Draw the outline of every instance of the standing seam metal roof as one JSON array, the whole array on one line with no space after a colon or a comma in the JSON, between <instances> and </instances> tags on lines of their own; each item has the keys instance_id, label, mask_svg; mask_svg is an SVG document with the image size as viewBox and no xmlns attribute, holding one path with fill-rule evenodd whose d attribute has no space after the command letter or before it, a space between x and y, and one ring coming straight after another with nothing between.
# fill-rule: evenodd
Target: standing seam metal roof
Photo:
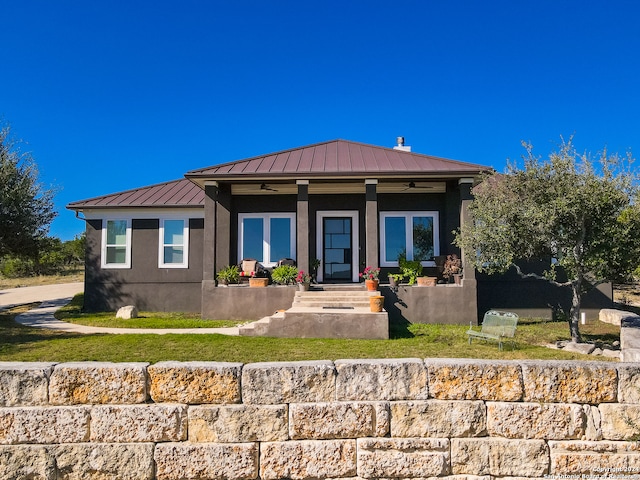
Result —
<instances>
[{"instance_id":1,"label":"standing seam metal roof","mask_svg":"<svg viewBox=\"0 0 640 480\"><path fill-rule=\"evenodd\" d=\"M135 189L113 194L96 197L86 200L71 203L66 207L70 209L95 208L140 207L158 206L163 207L195 207L204 206L205 192L197 185L186 179L177 180Z\"/></svg>"},{"instance_id":2,"label":"standing seam metal roof","mask_svg":"<svg viewBox=\"0 0 640 480\"><path fill-rule=\"evenodd\" d=\"M186 177L213 177L236 176L330 174L378 174L436 173L480 172L488 169L484 166L388 148L341 140L336 140L298 148L217 165L187 172Z\"/></svg>"},{"instance_id":3,"label":"standing seam metal roof","mask_svg":"<svg viewBox=\"0 0 640 480\"><path fill-rule=\"evenodd\" d=\"M384 174L394 176L421 175L472 175L489 169L484 166L388 148L341 140L330 141L190 171L185 174L187 178L139 188L70 203L67 208L75 210L86 208L149 207L203 207L205 197L203 189L188 178L254 177L294 176L298 177L313 176L331 176L340 175L345 177Z\"/></svg>"}]
</instances>

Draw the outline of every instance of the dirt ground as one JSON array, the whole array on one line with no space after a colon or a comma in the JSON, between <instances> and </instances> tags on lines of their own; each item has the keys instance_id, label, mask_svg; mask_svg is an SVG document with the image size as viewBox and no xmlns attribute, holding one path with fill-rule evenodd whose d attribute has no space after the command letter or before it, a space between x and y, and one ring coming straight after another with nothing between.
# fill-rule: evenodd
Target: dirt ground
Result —
<instances>
[{"instance_id":1,"label":"dirt ground","mask_svg":"<svg viewBox=\"0 0 640 480\"><path fill-rule=\"evenodd\" d=\"M635 282L631 284L619 284L614 285L614 301L621 307L625 306L638 307L640 308L640 282Z\"/></svg>"}]
</instances>

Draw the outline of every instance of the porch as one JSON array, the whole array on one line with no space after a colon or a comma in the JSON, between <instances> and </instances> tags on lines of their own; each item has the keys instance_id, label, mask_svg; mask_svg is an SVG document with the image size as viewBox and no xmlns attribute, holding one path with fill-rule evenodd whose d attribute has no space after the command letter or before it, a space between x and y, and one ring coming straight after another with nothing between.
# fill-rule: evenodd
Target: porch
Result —
<instances>
[{"instance_id":1,"label":"porch","mask_svg":"<svg viewBox=\"0 0 640 480\"><path fill-rule=\"evenodd\" d=\"M422 287L403 284L393 289L389 284L380 284L379 289L380 294L385 297L384 308L388 315L388 323L402 325L409 323L474 324L478 323L478 315L476 289L476 280L465 278L460 285L450 284L442 284L432 287ZM210 319L223 319L255 321L291 308L298 290L296 286L284 286L272 285L262 288L252 288L247 285L236 285L225 287L216 286L214 281L204 281L202 285L202 317ZM313 289L327 291L345 289L365 292L365 284L350 283L339 285L318 284Z\"/></svg>"}]
</instances>

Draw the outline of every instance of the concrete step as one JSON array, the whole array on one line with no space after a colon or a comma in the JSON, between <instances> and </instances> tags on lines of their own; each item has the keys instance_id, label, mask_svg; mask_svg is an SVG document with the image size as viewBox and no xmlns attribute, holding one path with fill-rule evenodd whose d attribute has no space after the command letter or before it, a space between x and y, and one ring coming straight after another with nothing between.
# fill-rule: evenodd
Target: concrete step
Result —
<instances>
[{"instance_id":1,"label":"concrete step","mask_svg":"<svg viewBox=\"0 0 640 480\"><path fill-rule=\"evenodd\" d=\"M365 339L388 339L388 315L386 311L378 313L370 312L369 308L360 308L328 309L308 307L293 307L285 312L268 317L239 328L239 336L266 336L284 338L342 338Z\"/></svg>"},{"instance_id":2,"label":"concrete step","mask_svg":"<svg viewBox=\"0 0 640 480\"><path fill-rule=\"evenodd\" d=\"M284 319L284 312L278 312L271 316L265 317L257 321L239 327L239 336L270 336L269 332L275 328L278 329L282 328L282 323Z\"/></svg>"},{"instance_id":3,"label":"concrete step","mask_svg":"<svg viewBox=\"0 0 640 480\"><path fill-rule=\"evenodd\" d=\"M292 306L317 307L338 307L342 308L351 307L369 307L369 298L374 295L379 295L379 292L374 292L358 289L359 290L346 291L342 290L326 291L315 290L303 292L296 292Z\"/></svg>"},{"instance_id":4,"label":"concrete step","mask_svg":"<svg viewBox=\"0 0 640 480\"><path fill-rule=\"evenodd\" d=\"M341 287L321 290L317 287L309 291L295 293L294 300L291 308L283 312L281 311L252 323L238 328L240 336L263 336L297 338L347 338L388 339L388 312L371 312L369 300L371 296L380 295L378 291L368 291L361 287Z\"/></svg>"}]
</instances>

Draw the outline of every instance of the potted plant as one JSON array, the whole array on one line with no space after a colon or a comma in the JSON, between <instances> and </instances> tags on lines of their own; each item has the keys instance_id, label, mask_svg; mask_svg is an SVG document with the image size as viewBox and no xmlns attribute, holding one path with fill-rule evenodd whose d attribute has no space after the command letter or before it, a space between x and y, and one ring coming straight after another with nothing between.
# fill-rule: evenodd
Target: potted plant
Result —
<instances>
[{"instance_id":1,"label":"potted plant","mask_svg":"<svg viewBox=\"0 0 640 480\"><path fill-rule=\"evenodd\" d=\"M360 277L364 279L368 291L375 291L378 289L380 268L372 267L373 266L368 266L360 273Z\"/></svg>"},{"instance_id":2,"label":"potted plant","mask_svg":"<svg viewBox=\"0 0 640 480\"><path fill-rule=\"evenodd\" d=\"M317 258L315 258L310 261L311 275L312 280L310 281L314 281L317 277L317 271L321 264L321 260Z\"/></svg>"},{"instance_id":3,"label":"potted plant","mask_svg":"<svg viewBox=\"0 0 640 480\"><path fill-rule=\"evenodd\" d=\"M389 273L388 276L389 282L391 287L394 288L398 286L404 277L404 274L400 273Z\"/></svg>"},{"instance_id":4,"label":"potted plant","mask_svg":"<svg viewBox=\"0 0 640 480\"><path fill-rule=\"evenodd\" d=\"M241 276L249 276L249 287L264 287L268 286L269 282L269 273L266 269L262 268L258 268L257 271L252 271L248 273L241 272Z\"/></svg>"},{"instance_id":5,"label":"potted plant","mask_svg":"<svg viewBox=\"0 0 640 480\"><path fill-rule=\"evenodd\" d=\"M226 285L238 283L240 275L240 269L235 265L230 265L223 268L217 273L216 277L220 285Z\"/></svg>"},{"instance_id":6,"label":"potted plant","mask_svg":"<svg viewBox=\"0 0 640 480\"><path fill-rule=\"evenodd\" d=\"M422 276L423 267L420 261L418 260L409 261L404 254L400 254L398 258L399 265L403 278L408 278L408 284L412 285L416 284L418 278Z\"/></svg>"},{"instance_id":7,"label":"potted plant","mask_svg":"<svg viewBox=\"0 0 640 480\"><path fill-rule=\"evenodd\" d=\"M447 279L453 278L456 284L460 284L460 279L462 271L462 266L461 259L455 254L449 254L444 263L443 273L443 277Z\"/></svg>"},{"instance_id":8,"label":"potted plant","mask_svg":"<svg viewBox=\"0 0 640 480\"><path fill-rule=\"evenodd\" d=\"M300 291L305 291L309 290L311 281L312 281L312 277L308 274L301 270L297 273L297 275L295 281L297 282Z\"/></svg>"},{"instance_id":9,"label":"potted plant","mask_svg":"<svg viewBox=\"0 0 640 480\"><path fill-rule=\"evenodd\" d=\"M298 271L296 267L291 265L281 265L274 268L271 274L272 280L276 283L282 285L293 285L296 281L296 276L298 275Z\"/></svg>"}]
</instances>

